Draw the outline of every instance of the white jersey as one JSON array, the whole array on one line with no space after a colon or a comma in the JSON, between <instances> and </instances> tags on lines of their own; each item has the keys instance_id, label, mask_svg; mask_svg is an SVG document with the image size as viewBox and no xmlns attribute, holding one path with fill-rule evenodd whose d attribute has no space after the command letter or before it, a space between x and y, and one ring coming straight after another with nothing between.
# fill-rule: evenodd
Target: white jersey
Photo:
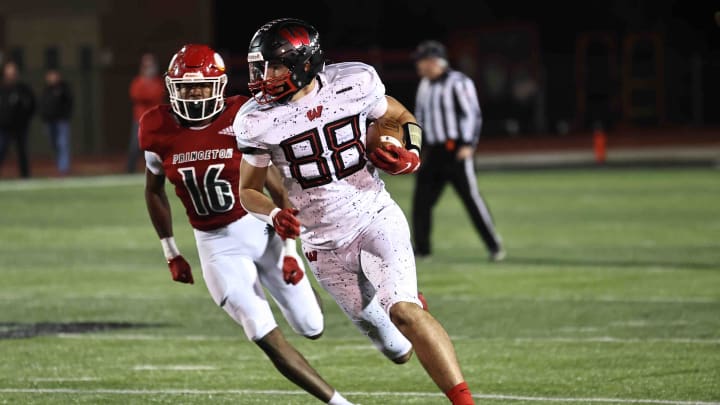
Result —
<instances>
[{"instance_id":1,"label":"white jersey","mask_svg":"<svg viewBox=\"0 0 720 405\"><path fill-rule=\"evenodd\" d=\"M284 104L259 105L252 99L245 103L236 116L233 126L239 147L245 150L254 149L254 153L269 153L272 163L276 165L284 176L291 203L299 210L298 218L302 225L301 239L307 246L317 249L332 249L352 241L372 220L381 209L393 203L376 169L365 157L365 145L367 120L381 117L387 110L385 87L372 66L358 62L348 62L328 65L317 77L316 85L312 92L297 101Z\"/></svg>"}]
</instances>

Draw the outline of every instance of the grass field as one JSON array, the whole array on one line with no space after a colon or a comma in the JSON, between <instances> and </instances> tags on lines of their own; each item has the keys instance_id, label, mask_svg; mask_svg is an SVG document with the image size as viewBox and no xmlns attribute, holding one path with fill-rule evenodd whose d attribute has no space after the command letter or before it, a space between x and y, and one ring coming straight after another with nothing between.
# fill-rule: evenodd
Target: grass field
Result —
<instances>
[{"instance_id":1,"label":"grass field","mask_svg":"<svg viewBox=\"0 0 720 405\"><path fill-rule=\"evenodd\" d=\"M506 261L492 264L452 190L447 189L435 212L434 257L418 263L419 283L433 313L452 335L467 379L479 404L720 404L720 170L676 169L606 169L491 172L479 173L480 188L489 203L509 253ZM190 229L177 199L172 195L177 242L194 268L195 286L172 283L159 244L144 208L142 176L0 182L0 404L315 404L314 399L284 379L223 311L214 306L203 283ZM347 397L359 404L443 404L448 402L427 377L416 358L404 366L393 365L370 346L324 293L327 331L320 341L307 341L291 333L281 320L281 327L318 370ZM412 178L386 178L389 190L408 213Z\"/></svg>"}]
</instances>

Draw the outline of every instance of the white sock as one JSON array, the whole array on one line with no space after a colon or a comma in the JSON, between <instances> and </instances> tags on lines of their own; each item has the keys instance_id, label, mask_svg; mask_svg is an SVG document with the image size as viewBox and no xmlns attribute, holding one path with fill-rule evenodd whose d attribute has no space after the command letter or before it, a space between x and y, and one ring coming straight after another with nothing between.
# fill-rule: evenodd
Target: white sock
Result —
<instances>
[{"instance_id":1,"label":"white sock","mask_svg":"<svg viewBox=\"0 0 720 405\"><path fill-rule=\"evenodd\" d=\"M327 404L330 405L354 405L342 396L339 392L335 391L332 397Z\"/></svg>"}]
</instances>

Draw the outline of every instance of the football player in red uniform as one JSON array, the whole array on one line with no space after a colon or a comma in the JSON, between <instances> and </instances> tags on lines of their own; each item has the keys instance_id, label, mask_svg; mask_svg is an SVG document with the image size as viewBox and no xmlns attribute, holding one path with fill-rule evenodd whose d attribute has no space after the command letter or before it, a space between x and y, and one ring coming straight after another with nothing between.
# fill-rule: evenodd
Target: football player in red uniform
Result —
<instances>
[{"instance_id":1,"label":"football player in red uniform","mask_svg":"<svg viewBox=\"0 0 720 405\"><path fill-rule=\"evenodd\" d=\"M206 45L189 44L180 49L172 58L165 79L171 105L160 105L146 112L140 120L139 145L145 154L146 164L145 200L151 221L160 239L173 280L183 283L195 283L189 263L184 259L174 241L170 205L165 190L166 177L174 186L175 192L182 202L193 230L204 279L212 299L243 327L246 336L260 347L284 376L320 400L330 404L351 404L325 381L286 339L278 327L263 289L267 289L294 331L311 339L319 338L323 331L324 321L319 302L303 270L304 264L297 253L294 240L284 241L273 229L244 210L239 199L239 169L242 155L236 146L232 125L236 112L248 98L242 96L224 97L227 80L224 63L220 55ZM268 177L266 188L279 206L291 207L277 171Z\"/></svg>"}]
</instances>

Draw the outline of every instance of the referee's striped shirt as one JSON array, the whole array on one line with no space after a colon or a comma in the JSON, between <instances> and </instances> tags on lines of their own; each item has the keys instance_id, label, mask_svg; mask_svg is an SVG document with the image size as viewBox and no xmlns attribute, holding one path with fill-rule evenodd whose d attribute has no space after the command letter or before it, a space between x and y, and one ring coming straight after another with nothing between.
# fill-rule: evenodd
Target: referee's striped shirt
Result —
<instances>
[{"instance_id":1,"label":"referee's striped shirt","mask_svg":"<svg viewBox=\"0 0 720 405\"><path fill-rule=\"evenodd\" d=\"M482 116L475 86L471 78L457 70L449 69L437 79L432 81L426 78L421 79L417 90L415 104L415 115L417 120L423 128L423 145L445 145L448 140L452 140L457 146L477 144L482 126Z\"/></svg>"}]
</instances>

